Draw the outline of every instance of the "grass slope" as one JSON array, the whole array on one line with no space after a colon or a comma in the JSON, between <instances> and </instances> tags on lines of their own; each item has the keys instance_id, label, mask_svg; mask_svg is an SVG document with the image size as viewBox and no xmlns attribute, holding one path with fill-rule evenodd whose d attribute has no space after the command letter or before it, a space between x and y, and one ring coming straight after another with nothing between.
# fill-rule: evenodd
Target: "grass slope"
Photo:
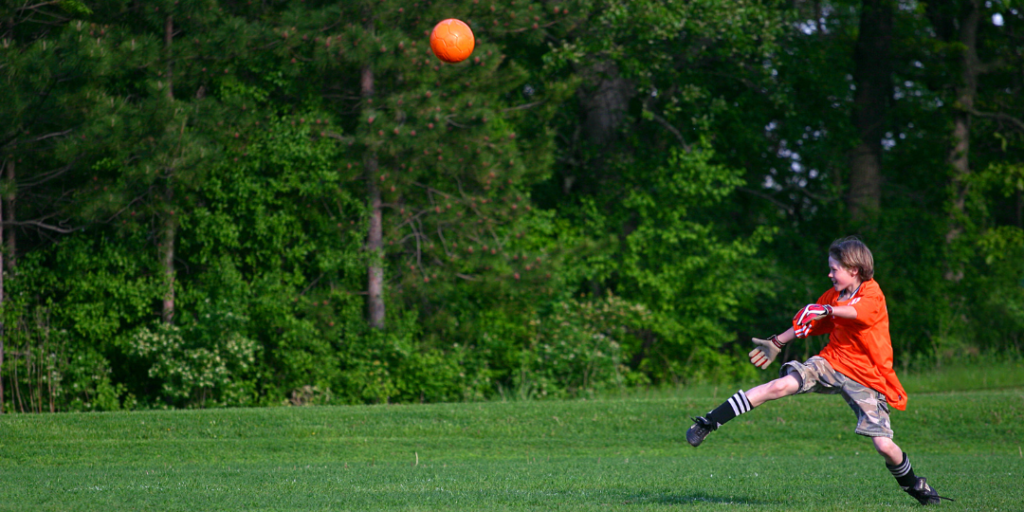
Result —
<instances>
[{"instance_id":1,"label":"grass slope","mask_svg":"<svg viewBox=\"0 0 1024 512\"><path fill-rule=\"evenodd\" d=\"M912 510L920 506L899 490L868 440L853 433L854 416L839 396L798 396L766 404L715 432L699 450L687 446L683 436L692 415L708 411L733 390L716 395L685 392L585 401L209 410L7 416L0 419L0 510L736 510ZM945 510L1024 510L1024 387L992 390L914 394L908 411L893 414L896 441L910 454L916 471L957 502L942 504Z\"/></svg>"}]
</instances>

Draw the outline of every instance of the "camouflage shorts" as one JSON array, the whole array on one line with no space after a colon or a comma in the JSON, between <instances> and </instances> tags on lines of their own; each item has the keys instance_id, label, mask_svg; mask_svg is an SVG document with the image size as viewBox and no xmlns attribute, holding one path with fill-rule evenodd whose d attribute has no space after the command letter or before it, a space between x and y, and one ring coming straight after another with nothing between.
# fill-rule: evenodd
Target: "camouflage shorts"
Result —
<instances>
[{"instance_id":1,"label":"camouflage shorts","mask_svg":"<svg viewBox=\"0 0 1024 512\"><path fill-rule=\"evenodd\" d=\"M803 363L791 361L783 365L780 371L780 378L791 374L798 379L800 385L799 394L811 392L825 394L841 394L857 416L856 434L872 437L894 437L890 426L889 409L885 396L873 389L864 386L835 370L828 361L821 357L815 355Z\"/></svg>"}]
</instances>

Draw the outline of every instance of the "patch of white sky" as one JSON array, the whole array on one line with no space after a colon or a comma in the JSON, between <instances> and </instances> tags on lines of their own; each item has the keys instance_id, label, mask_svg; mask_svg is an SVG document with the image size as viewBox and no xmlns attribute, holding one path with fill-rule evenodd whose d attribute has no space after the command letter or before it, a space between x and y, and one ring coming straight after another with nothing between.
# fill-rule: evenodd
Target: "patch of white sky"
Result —
<instances>
[{"instance_id":1,"label":"patch of white sky","mask_svg":"<svg viewBox=\"0 0 1024 512\"><path fill-rule=\"evenodd\" d=\"M820 17L817 19L808 19L797 22L796 27L802 32L807 35L811 35L816 34L819 30L824 34L829 33L828 26L828 17L834 13L833 7L827 3L822 3L820 9ZM901 11L913 13L919 11L919 2L915 0L902 0L897 2L897 8ZM1004 26L1005 21L1002 13L996 12L991 15L991 21L994 26L1000 27ZM985 6L988 10L993 8L994 3L998 3L1000 6L1005 7L1004 2L995 2L989 0L985 2ZM1015 15L1018 13L1017 9L1009 9L1010 12Z\"/></svg>"},{"instance_id":2,"label":"patch of white sky","mask_svg":"<svg viewBox=\"0 0 1024 512\"><path fill-rule=\"evenodd\" d=\"M910 13L918 12L919 6L919 2L912 0L904 0L897 3L898 9L905 12L912 12Z\"/></svg>"},{"instance_id":3,"label":"patch of white sky","mask_svg":"<svg viewBox=\"0 0 1024 512\"><path fill-rule=\"evenodd\" d=\"M820 29L822 34L828 34L829 30L827 24L829 15L833 13L832 7L826 4L821 6L820 17L816 19L809 19L796 22L796 26L800 31L806 35L812 35L818 33Z\"/></svg>"},{"instance_id":4,"label":"patch of white sky","mask_svg":"<svg viewBox=\"0 0 1024 512\"><path fill-rule=\"evenodd\" d=\"M921 97L925 92L912 81L907 80L900 84L895 84L893 90L893 98L899 100L909 96Z\"/></svg>"},{"instance_id":5,"label":"patch of white sky","mask_svg":"<svg viewBox=\"0 0 1024 512\"><path fill-rule=\"evenodd\" d=\"M988 9L1003 9L1016 17L1019 13L1018 9L1012 8L1007 9L1009 2L987 0L984 5ZM991 21L993 26L1000 27L1004 26L1005 22L1004 16L1002 12L996 12L991 15Z\"/></svg>"},{"instance_id":6,"label":"patch of white sky","mask_svg":"<svg viewBox=\"0 0 1024 512\"><path fill-rule=\"evenodd\" d=\"M806 167L799 152L790 147L789 141L783 139L779 141L776 156L788 162L789 176L779 176L776 167L771 168L763 183L763 188L781 190L781 181L791 182L801 187L806 186L808 179L817 179L820 175L818 169ZM821 18L804 20L796 23L796 27L806 35L816 34L819 30L823 33L828 33L828 17L835 13L833 6L824 2L821 6ZM897 84L894 89L894 98L898 100L907 97L922 97L926 92L913 81L907 80L901 84ZM915 127L913 123L908 123L906 130L898 133L886 132L881 142L884 150L888 151L894 148L900 140L905 140ZM817 129L807 126L800 138L795 141L796 146L802 146L805 140L817 140L827 135L825 129ZM918 12L920 3L916 0L901 0L897 2L899 10L907 12ZM780 127L775 120L765 125L765 130L769 135ZM1002 26L1004 22L1002 15L997 13L992 16L992 23L997 26ZM849 83L850 90L856 90L852 75L847 74L845 78ZM943 102L938 98L932 98L933 107L938 108L943 106ZM910 64L919 69L924 67L923 63L915 60ZM764 66L776 73L770 61L765 61ZM991 8L993 2L988 0L985 7ZM832 104L836 109L840 106L838 101Z\"/></svg>"},{"instance_id":7,"label":"patch of white sky","mask_svg":"<svg viewBox=\"0 0 1024 512\"><path fill-rule=\"evenodd\" d=\"M769 174L765 176L762 187L766 189L782 190L784 183L794 184L800 187L805 187L809 180L820 178L820 171L816 168L806 166L798 149L807 141L815 141L823 139L829 133L825 129L805 126L800 138L795 141L796 149L786 138L779 141L774 155L787 163L783 168L788 170L790 174L781 176L777 167L771 167ZM899 141L906 140L909 132L912 136L915 131L915 124L911 122L906 125L904 130L898 133L886 132L881 141L883 150L888 151L894 148ZM765 126L765 132L770 135L780 127L776 121L772 121ZM767 152L761 155L767 158Z\"/></svg>"},{"instance_id":8,"label":"patch of white sky","mask_svg":"<svg viewBox=\"0 0 1024 512\"><path fill-rule=\"evenodd\" d=\"M812 35L818 31L818 23L815 22L815 20L804 20L806 21L797 22L797 26L800 31L807 35ZM822 32L827 34L827 28L826 30L822 24Z\"/></svg>"},{"instance_id":9,"label":"patch of white sky","mask_svg":"<svg viewBox=\"0 0 1024 512\"><path fill-rule=\"evenodd\" d=\"M922 105L936 109L943 107L944 103L938 96L929 94L927 88L918 83L911 80L904 80L893 85L893 97L896 101L908 98L924 98ZM920 69L925 67L920 61L911 61L911 65ZM851 85L851 90L856 88Z\"/></svg>"},{"instance_id":10,"label":"patch of white sky","mask_svg":"<svg viewBox=\"0 0 1024 512\"><path fill-rule=\"evenodd\" d=\"M794 184L800 187L804 187L808 184L808 180L816 179L821 175L817 168L808 168L803 161L802 157L797 148L793 148L788 140L782 139L778 142L775 155L787 163L785 168L790 172L785 176L779 176L778 168L772 167L769 174L765 176L762 186L767 189L781 190L782 186L781 182L786 182ZM802 146L805 140L817 140L823 138L828 133L824 129L805 126L804 132L795 142L795 146ZM779 128L777 121L772 121L763 128L770 134Z\"/></svg>"}]
</instances>

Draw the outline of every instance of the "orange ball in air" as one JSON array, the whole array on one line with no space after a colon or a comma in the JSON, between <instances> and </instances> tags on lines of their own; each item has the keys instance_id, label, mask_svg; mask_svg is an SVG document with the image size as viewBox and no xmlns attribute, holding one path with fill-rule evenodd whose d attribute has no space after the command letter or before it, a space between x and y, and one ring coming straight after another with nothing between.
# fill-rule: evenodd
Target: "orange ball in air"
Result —
<instances>
[{"instance_id":1,"label":"orange ball in air","mask_svg":"<svg viewBox=\"0 0 1024 512\"><path fill-rule=\"evenodd\" d=\"M471 29L467 24L457 19L447 19L438 23L434 28L430 36L430 45L435 55L441 60L448 63L456 63L464 60L472 54L475 46L475 39Z\"/></svg>"}]
</instances>

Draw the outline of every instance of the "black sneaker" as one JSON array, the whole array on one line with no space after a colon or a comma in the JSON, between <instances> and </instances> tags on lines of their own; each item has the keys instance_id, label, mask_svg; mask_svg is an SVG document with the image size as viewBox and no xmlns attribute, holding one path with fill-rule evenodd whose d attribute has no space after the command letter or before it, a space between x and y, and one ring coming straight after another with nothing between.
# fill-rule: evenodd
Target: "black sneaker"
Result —
<instances>
[{"instance_id":1,"label":"black sneaker","mask_svg":"<svg viewBox=\"0 0 1024 512\"><path fill-rule=\"evenodd\" d=\"M694 424L687 431L686 436L688 443L695 447L699 446L712 431L717 430L717 427L709 420L703 417L693 418Z\"/></svg>"},{"instance_id":2,"label":"black sneaker","mask_svg":"<svg viewBox=\"0 0 1024 512\"><path fill-rule=\"evenodd\" d=\"M918 477L916 483L911 487L903 489L909 494L916 499L923 505L936 505L940 504L942 499L953 501L954 499L938 496L937 492L926 482L926 478L922 477Z\"/></svg>"}]
</instances>

